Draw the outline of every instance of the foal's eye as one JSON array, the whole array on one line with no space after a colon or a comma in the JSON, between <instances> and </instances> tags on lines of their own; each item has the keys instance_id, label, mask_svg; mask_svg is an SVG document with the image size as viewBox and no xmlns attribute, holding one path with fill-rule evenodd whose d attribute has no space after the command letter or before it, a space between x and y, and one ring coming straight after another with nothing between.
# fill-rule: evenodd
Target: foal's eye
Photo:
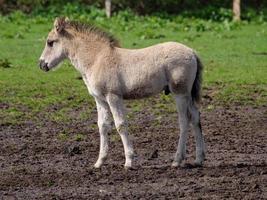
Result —
<instances>
[{"instance_id":1,"label":"foal's eye","mask_svg":"<svg viewBox=\"0 0 267 200\"><path fill-rule=\"evenodd\" d=\"M52 41L49 40L48 39L47 44L49 47L53 47L54 41Z\"/></svg>"}]
</instances>

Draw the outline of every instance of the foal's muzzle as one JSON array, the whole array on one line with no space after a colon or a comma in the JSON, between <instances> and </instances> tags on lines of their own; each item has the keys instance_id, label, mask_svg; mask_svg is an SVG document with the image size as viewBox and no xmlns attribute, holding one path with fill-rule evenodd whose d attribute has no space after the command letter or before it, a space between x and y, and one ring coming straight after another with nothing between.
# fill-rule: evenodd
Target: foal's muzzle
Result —
<instances>
[{"instance_id":1,"label":"foal's muzzle","mask_svg":"<svg viewBox=\"0 0 267 200\"><path fill-rule=\"evenodd\" d=\"M49 72L48 64L49 63L47 63L43 60L39 60L39 65L40 69L41 69L47 72L48 70Z\"/></svg>"}]
</instances>

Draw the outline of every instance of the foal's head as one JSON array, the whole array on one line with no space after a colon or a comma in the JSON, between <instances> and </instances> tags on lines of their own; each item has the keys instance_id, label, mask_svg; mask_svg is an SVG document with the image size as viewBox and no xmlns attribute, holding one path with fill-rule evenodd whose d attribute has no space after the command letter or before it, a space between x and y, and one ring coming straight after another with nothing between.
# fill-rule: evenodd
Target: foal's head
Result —
<instances>
[{"instance_id":1,"label":"foal's head","mask_svg":"<svg viewBox=\"0 0 267 200\"><path fill-rule=\"evenodd\" d=\"M112 49L115 47L119 47L119 43L113 36L106 32L92 25L88 25L83 23L81 23L74 21L70 21L66 18L56 18L53 29L49 33L47 39L45 48L41 56L39 65L42 70L47 71L56 66L63 60L67 57L68 52L72 46L69 42L76 40L80 40L84 41L79 43L82 45L88 45L89 41L91 46L93 46L92 43L94 42L96 47L101 48L104 44ZM92 48L97 52L98 51L96 48ZM102 45L98 45L101 43Z\"/></svg>"},{"instance_id":2,"label":"foal's head","mask_svg":"<svg viewBox=\"0 0 267 200\"><path fill-rule=\"evenodd\" d=\"M66 18L56 18L53 29L49 32L46 42L46 44L39 61L39 65L42 70L47 71L56 66L63 60L66 58L66 53L64 47L64 38L63 36L65 31L65 27L66 27L68 23L68 19Z\"/></svg>"}]
</instances>

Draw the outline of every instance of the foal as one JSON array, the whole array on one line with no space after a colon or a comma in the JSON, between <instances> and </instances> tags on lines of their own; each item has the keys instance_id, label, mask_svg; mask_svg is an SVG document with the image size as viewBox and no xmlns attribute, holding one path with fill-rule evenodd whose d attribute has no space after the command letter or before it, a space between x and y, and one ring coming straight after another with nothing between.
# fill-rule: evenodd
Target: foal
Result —
<instances>
[{"instance_id":1,"label":"foal","mask_svg":"<svg viewBox=\"0 0 267 200\"><path fill-rule=\"evenodd\" d=\"M193 50L181 44L174 42L168 42L141 49L128 49L120 48L118 41L108 34L95 27L72 21L65 18L57 18L54 23L54 27L48 35L45 48L40 58L40 69L47 71L56 66L63 60L67 58L81 74L90 94L95 98L98 114L98 123L100 135L100 150L98 160L93 167L100 168L108 154L108 133L111 129L112 120L111 115L112 113L116 128L121 137L123 143L126 161L124 166L127 168L132 167L133 151L132 144L128 136L128 130L125 111L123 104L123 99L134 99L146 97L159 93L165 90L165 94L171 92L174 96L179 114L180 136L177 149L172 166L179 166L185 158L186 150L186 143L189 125L191 121L196 139L196 158L195 163L202 166L204 159L204 141L201 128L200 119L200 115L196 105L200 98L202 65L198 57Z\"/></svg>"}]
</instances>

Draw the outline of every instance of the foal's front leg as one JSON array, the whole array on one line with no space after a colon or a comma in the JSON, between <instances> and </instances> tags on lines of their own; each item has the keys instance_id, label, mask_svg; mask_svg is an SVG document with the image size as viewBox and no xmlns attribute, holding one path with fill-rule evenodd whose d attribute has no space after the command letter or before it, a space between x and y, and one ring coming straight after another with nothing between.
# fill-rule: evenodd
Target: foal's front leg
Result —
<instances>
[{"instance_id":1,"label":"foal's front leg","mask_svg":"<svg viewBox=\"0 0 267 200\"><path fill-rule=\"evenodd\" d=\"M131 142L128 135L128 127L126 119L126 115L125 110L123 104L123 99L116 95L109 95L107 99L111 111L113 116L116 128L121 137L123 143L126 161L125 162L125 168L130 168L132 167L133 151L132 143Z\"/></svg>"},{"instance_id":2,"label":"foal's front leg","mask_svg":"<svg viewBox=\"0 0 267 200\"><path fill-rule=\"evenodd\" d=\"M112 128L111 123L112 123L109 108L107 102L102 101L98 99L94 99L96 100L97 109L98 113L98 124L100 136L100 147L99 156L97 161L94 166L96 168L102 167L101 166L107 157L108 151L108 133L111 129Z\"/></svg>"}]
</instances>

